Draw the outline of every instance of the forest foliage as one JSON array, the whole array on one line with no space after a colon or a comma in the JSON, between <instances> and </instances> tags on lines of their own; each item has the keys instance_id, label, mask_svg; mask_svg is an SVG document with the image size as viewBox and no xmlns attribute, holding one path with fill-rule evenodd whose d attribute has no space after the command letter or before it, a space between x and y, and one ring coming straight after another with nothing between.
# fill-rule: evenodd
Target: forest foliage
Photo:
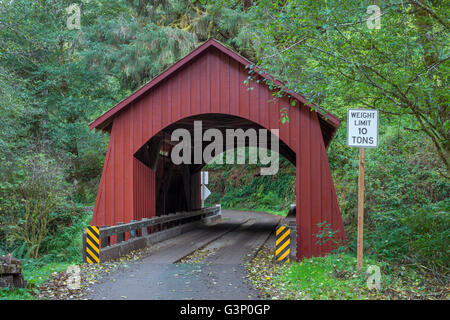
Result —
<instances>
[{"instance_id":1,"label":"forest foliage","mask_svg":"<svg viewBox=\"0 0 450 320\"><path fill-rule=\"evenodd\" d=\"M376 108L381 111L379 148L367 151L366 194L366 247L369 254L392 262L412 265L441 279L448 279L449 257L449 178L448 33L448 2L423 0L385 1L381 5L381 29L369 29L367 8L374 1L259 0L255 2L235 0L104 0L90 1L58 0L0 1L0 253L12 252L20 258L58 259L63 260L79 259L79 243L77 234L89 220L82 208L94 204L108 140L108 135L88 130L90 122L207 39L213 37L255 62L256 66L283 80L287 87L302 94L320 110L327 109L344 121L327 151L351 251L355 242L357 190L357 151L345 145L345 115L348 108ZM213 181L211 202L223 202L226 206L281 211L295 201L294 168L284 159L277 177L259 177L252 166L211 166ZM75 3L80 10L80 28L68 29L67 20L74 12L66 10Z\"/></svg>"}]
</instances>

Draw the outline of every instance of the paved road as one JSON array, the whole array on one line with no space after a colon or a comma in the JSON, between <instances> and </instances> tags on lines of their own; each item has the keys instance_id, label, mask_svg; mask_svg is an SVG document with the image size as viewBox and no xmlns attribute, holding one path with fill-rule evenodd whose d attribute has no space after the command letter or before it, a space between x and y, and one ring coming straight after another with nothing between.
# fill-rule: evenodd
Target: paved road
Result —
<instances>
[{"instance_id":1,"label":"paved road","mask_svg":"<svg viewBox=\"0 0 450 320\"><path fill-rule=\"evenodd\" d=\"M92 299L241 299L258 299L257 292L250 287L245 278L244 260L250 256L255 248L261 247L268 238L279 221L279 217L270 214L223 210L222 221L187 233L158 244L158 249L139 261L129 265L127 269L117 271L101 280L101 282L91 287L87 298ZM201 247L206 256L201 263L174 263Z\"/></svg>"}]
</instances>

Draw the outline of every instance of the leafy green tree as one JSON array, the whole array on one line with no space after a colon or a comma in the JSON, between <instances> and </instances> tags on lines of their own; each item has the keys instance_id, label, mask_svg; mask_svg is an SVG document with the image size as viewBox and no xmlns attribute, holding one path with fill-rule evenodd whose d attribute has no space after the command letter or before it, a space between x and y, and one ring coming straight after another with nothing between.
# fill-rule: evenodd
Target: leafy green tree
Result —
<instances>
[{"instance_id":1,"label":"leafy green tree","mask_svg":"<svg viewBox=\"0 0 450 320\"><path fill-rule=\"evenodd\" d=\"M80 149L87 137L94 135L89 133L87 124L99 108L114 101L111 97L115 87L113 83L93 65L88 65L80 54L84 44L83 37L79 30L69 30L66 23L68 18L66 8L70 5L69 1L50 2L46 1L36 1L32 2L19 0L7 3L0 12L1 30L1 50L0 61L6 73L13 77L27 79L21 83L28 94L27 109L33 110L34 116L31 120L31 138L52 146L53 150L61 150L64 157L69 158L73 164L69 174L70 179L77 184L81 197L83 193L80 174L81 169L80 162L83 157L80 153ZM94 139L97 143L97 149L104 145L104 141Z\"/></svg>"},{"instance_id":2,"label":"leafy green tree","mask_svg":"<svg viewBox=\"0 0 450 320\"><path fill-rule=\"evenodd\" d=\"M134 90L157 75L163 70L190 52L201 42L213 37L233 46L240 51L251 52L251 46L248 19L248 14L243 10L241 1L233 1L226 3L219 1L199 1L169 0L157 1L144 0L140 1L99 1L86 5L87 14L85 20L82 20L82 30L87 42L83 55L90 64L100 66L103 73L115 78L119 81L122 88L129 91ZM106 10L106 14L96 15L100 10Z\"/></svg>"},{"instance_id":3,"label":"leafy green tree","mask_svg":"<svg viewBox=\"0 0 450 320\"><path fill-rule=\"evenodd\" d=\"M448 177L450 168L449 157L450 148L449 133L450 125L448 101L448 73L449 69L448 22L449 5L446 1L411 0L407 1L362 1L350 0L340 1L261 0L251 9L255 30L254 42L257 47L259 65L269 72L285 80L288 87L304 94L312 102L318 103L319 107L340 114L349 107L376 108L387 114L412 116L415 120L413 128L423 131L430 138L445 169L443 173ZM380 9L380 16L367 8L374 4ZM380 18L380 28L376 29L375 18Z\"/></svg>"}]
</instances>

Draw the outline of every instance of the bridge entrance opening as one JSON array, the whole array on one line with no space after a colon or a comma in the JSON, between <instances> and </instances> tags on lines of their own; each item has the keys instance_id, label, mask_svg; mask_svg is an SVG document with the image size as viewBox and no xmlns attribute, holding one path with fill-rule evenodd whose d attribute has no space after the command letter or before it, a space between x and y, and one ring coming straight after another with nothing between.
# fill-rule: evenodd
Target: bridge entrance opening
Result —
<instances>
[{"instance_id":1,"label":"bridge entrance opening","mask_svg":"<svg viewBox=\"0 0 450 320\"><path fill-rule=\"evenodd\" d=\"M223 164L227 166L234 165L243 167L242 171L251 167L259 175L265 175L271 179L278 174L280 162L285 168L287 162L291 162L295 168L295 152L283 141L279 140L277 136L256 123L241 117L223 114L204 114L196 116L185 118L170 125L162 130L148 141L135 153L134 157L146 166L155 172L155 182L156 216L177 212L194 210L201 208L201 190L200 171L210 162L210 166ZM177 158L181 155L184 161L180 164ZM276 150L270 151L273 143ZM264 165L260 165L263 159ZM294 169L291 173L296 174ZM181 138L180 132L184 134Z\"/></svg>"}]
</instances>

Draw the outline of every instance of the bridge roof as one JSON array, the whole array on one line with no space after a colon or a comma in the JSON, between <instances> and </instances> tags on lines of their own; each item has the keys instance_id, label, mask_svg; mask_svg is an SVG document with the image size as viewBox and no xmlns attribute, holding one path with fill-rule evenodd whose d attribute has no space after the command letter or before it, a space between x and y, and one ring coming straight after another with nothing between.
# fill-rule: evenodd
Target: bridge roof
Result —
<instances>
[{"instance_id":1,"label":"bridge roof","mask_svg":"<svg viewBox=\"0 0 450 320\"><path fill-rule=\"evenodd\" d=\"M160 74L148 82L129 96L121 101L112 108L90 123L90 129L94 129L109 131L108 128L117 113L126 108L143 95L169 77L191 61L209 48L214 47L238 62L245 66L254 65L252 62L228 48L216 40L211 38L172 65ZM321 121L327 123L328 133L322 132L327 135L328 141L333 137L335 132L340 124L340 119L330 113L324 114L318 111ZM273 82L274 84L284 88L285 86L281 81L275 80L270 75L255 68L253 71L262 77ZM300 105L304 105L310 108L314 107L314 104L309 104L304 96L296 92L290 91L289 94L300 102Z\"/></svg>"}]
</instances>

